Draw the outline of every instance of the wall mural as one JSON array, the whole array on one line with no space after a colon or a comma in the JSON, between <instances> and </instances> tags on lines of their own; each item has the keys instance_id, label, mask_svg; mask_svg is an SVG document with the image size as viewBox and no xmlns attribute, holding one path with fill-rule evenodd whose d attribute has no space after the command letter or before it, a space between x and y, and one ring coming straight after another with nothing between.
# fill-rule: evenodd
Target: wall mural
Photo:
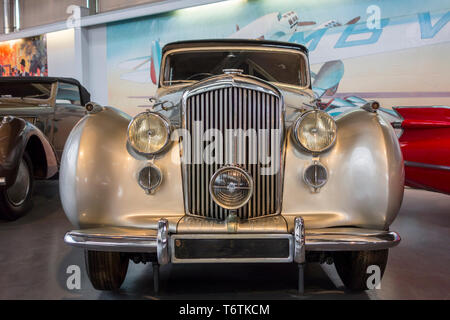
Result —
<instances>
[{"instance_id":1,"label":"wall mural","mask_svg":"<svg viewBox=\"0 0 450 320\"><path fill-rule=\"evenodd\" d=\"M350 96L379 100L385 108L402 105L450 105L450 65L447 60L450 55L450 3L439 1L400 0L396 1L382 0L330 0L322 2L306 0L271 1L267 0L233 0L107 25L107 52L109 104L120 108L132 115L141 111L137 106L148 104L147 98L155 92L162 47L169 42L189 39L242 38L278 40L304 44L309 48L313 82L315 88L325 91L324 100L331 100L345 108L349 106L343 98ZM379 10L380 19L374 20L373 10Z\"/></svg>"},{"instance_id":2,"label":"wall mural","mask_svg":"<svg viewBox=\"0 0 450 320\"><path fill-rule=\"evenodd\" d=\"M34 37L3 42L0 43L0 76L48 76L47 59L47 52L46 35Z\"/></svg>"}]
</instances>

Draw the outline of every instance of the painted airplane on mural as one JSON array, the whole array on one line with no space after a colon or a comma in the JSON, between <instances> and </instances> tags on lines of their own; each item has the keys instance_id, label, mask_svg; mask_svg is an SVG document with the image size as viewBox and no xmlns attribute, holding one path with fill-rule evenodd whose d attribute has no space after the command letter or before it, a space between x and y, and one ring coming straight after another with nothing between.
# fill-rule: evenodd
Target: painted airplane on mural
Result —
<instances>
[{"instance_id":1,"label":"painted airplane on mural","mask_svg":"<svg viewBox=\"0 0 450 320\"><path fill-rule=\"evenodd\" d=\"M118 67L123 70L127 70L127 72L121 74L120 78L124 80L141 83L150 83L157 84L157 77L159 76L161 56L162 54L161 46L159 41L152 41L151 50L151 55L142 57L133 58L119 63Z\"/></svg>"},{"instance_id":2,"label":"painted airplane on mural","mask_svg":"<svg viewBox=\"0 0 450 320\"><path fill-rule=\"evenodd\" d=\"M282 14L278 12L268 14L259 18L242 28L237 25L235 32L228 37L236 39L272 39L282 41L288 41L293 34L297 32L313 32L318 29L338 27L344 25L336 20L329 20L319 24L314 21L300 21L297 14L293 11ZM121 63L117 66L126 72L121 74L120 79L141 83L150 83L157 84L157 78L159 74L161 57L161 46L159 41L152 41L151 55L142 57L132 58ZM345 24L353 24L360 21L359 15ZM328 63L327 68L332 67ZM320 71L317 76L321 77ZM332 88L325 88L327 90Z\"/></svg>"},{"instance_id":3,"label":"painted airplane on mural","mask_svg":"<svg viewBox=\"0 0 450 320\"><path fill-rule=\"evenodd\" d=\"M300 21L296 12L292 11L283 14L279 13L270 13L255 20L241 29L237 24L236 28L236 32L229 36L228 38L240 39L270 39L282 41L289 41L293 34L297 32L312 32L319 29L338 27L344 25L336 20L329 20L319 24L314 21ZM361 18L358 16L346 23L345 25L357 23Z\"/></svg>"}]
</instances>

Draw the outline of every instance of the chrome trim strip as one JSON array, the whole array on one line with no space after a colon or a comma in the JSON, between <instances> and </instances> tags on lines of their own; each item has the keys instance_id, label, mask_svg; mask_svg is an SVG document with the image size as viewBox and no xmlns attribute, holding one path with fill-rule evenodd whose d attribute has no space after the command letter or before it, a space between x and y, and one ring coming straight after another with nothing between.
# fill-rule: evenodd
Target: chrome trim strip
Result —
<instances>
[{"instance_id":1,"label":"chrome trim strip","mask_svg":"<svg viewBox=\"0 0 450 320\"><path fill-rule=\"evenodd\" d=\"M407 108L405 109L412 108L439 108L450 109L450 106L446 106L442 105L443 106L397 106L392 108L397 109L398 109Z\"/></svg>"},{"instance_id":2,"label":"chrome trim strip","mask_svg":"<svg viewBox=\"0 0 450 320\"><path fill-rule=\"evenodd\" d=\"M294 262L299 263L304 263L305 261L305 228L304 221L302 217L296 217L294 223L294 238L295 242L294 247Z\"/></svg>"},{"instance_id":3,"label":"chrome trim strip","mask_svg":"<svg viewBox=\"0 0 450 320\"><path fill-rule=\"evenodd\" d=\"M67 232L64 238L65 243L72 246L95 251L131 252L156 252L157 246L157 241L156 237L110 236L92 235L75 232Z\"/></svg>"},{"instance_id":4,"label":"chrome trim strip","mask_svg":"<svg viewBox=\"0 0 450 320\"><path fill-rule=\"evenodd\" d=\"M292 234L176 234L170 237L170 242L171 262L174 263L289 263L293 261L294 243ZM286 258L237 258L195 259L177 259L174 253L175 241L178 239L269 239L267 238L276 239L289 239L289 256Z\"/></svg>"},{"instance_id":5,"label":"chrome trim strip","mask_svg":"<svg viewBox=\"0 0 450 320\"><path fill-rule=\"evenodd\" d=\"M169 237L168 220L166 219L162 219L158 221L157 245L157 256L158 262L161 266L162 265L169 263Z\"/></svg>"},{"instance_id":6,"label":"chrome trim strip","mask_svg":"<svg viewBox=\"0 0 450 320\"><path fill-rule=\"evenodd\" d=\"M441 170L450 171L450 166L438 165L423 163L408 161L404 161L404 165L406 166L413 167L425 168L430 169Z\"/></svg>"},{"instance_id":7,"label":"chrome trim strip","mask_svg":"<svg viewBox=\"0 0 450 320\"><path fill-rule=\"evenodd\" d=\"M166 222L162 219L159 224L160 235L156 236L116 235L109 235L93 234L81 231L72 231L65 234L64 241L69 245L90 250L124 252L157 252L159 264L165 264L170 262L177 263L213 263L234 262L253 263L290 262L294 261L298 263L304 262L304 251L354 251L387 249L397 246L401 240L399 234L393 231L383 231L354 228L340 228L312 229L306 232L304 237L301 236L304 226L301 218L297 218L294 234L209 234L176 234L169 236ZM173 250L176 239L263 239L266 238L289 238L290 254L288 258L229 259L195 259L187 260L175 258Z\"/></svg>"},{"instance_id":8,"label":"chrome trim strip","mask_svg":"<svg viewBox=\"0 0 450 320\"><path fill-rule=\"evenodd\" d=\"M353 251L376 250L386 249L394 247L400 243L401 239L398 233L391 231L384 231L365 233L361 230L356 229L348 232L334 232L332 227L328 233L325 229L316 232L312 230L306 233L306 251Z\"/></svg>"}]
</instances>

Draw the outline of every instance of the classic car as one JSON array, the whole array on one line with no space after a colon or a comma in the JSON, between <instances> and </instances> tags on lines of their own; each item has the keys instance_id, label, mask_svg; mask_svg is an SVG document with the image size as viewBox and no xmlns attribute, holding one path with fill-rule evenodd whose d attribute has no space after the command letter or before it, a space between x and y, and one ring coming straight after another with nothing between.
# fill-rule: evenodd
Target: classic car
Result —
<instances>
[{"instance_id":1,"label":"classic car","mask_svg":"<svg viewBox=\"0 0 450 320\"><path fill-rule=\"evenodd\" d=\"M410 187L450 194L450 107L446 106L420 106L412 107L403 106L393 108L400 116L399 121L393 122L394 127L401 130L401 135L399 139L404 158L405 168L405 184Z\"/></svg>"},{"instance_id":2,"label":"classic car","mask_svg":"<svg viewBox=\"0 0 450 320\"><path fill-rule=\"evenodd\" d=\"M373 101L335 118L320 110L312 89L307 49L303 45L262 40L230 40L187 41L168 44L163 49L158 91L147 110L133 117L114 108L91 105L88 114L76 125L67 141L61 164L60 193L65 213L75 228L63 237L67 244L84 249L88 275L94 287L100 290L117 290L124 281L129 263L153 263L154 291L158 291L159 266L170 263L296 263L299 267L298 290L302 293L305 262L334 263L343 282L351 291L372 288L375 269L381 278L387 264L388 250L400 243L400 236L389 228L399 211L404 191L404 168L401 150L393 127L377 113L378 103Z\"/></svg>"},{"instance_id":3,"label":"classic car","mask_svg":"<svg viewBox=\"0 0 450 320\"><path fill-rule=\"evenodd\" d=\"M86 89L81 86L79 82L73 79L44 77L0 77L0 218L8 220L15 220L22 216L31 208L34 179L48 179L57 175L60 161L66 139L74 126L86 113L84 105L90 100L90 95Z\"/></svg>"}]
</instances>

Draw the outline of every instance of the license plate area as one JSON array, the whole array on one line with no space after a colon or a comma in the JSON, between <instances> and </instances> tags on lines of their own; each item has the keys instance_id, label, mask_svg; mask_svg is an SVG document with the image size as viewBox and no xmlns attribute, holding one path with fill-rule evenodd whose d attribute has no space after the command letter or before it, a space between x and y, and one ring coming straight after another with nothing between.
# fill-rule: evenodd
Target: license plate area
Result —
<instances>
[{"instance_id":1,"label":"license plate area","mask_svg":"<svg viewBox=\"0 0 450 320\"><path fill-rule=\"evenodd\" d=\"M172 263L268 263L289 262L293 262L293 236L290 234L202 234L177 234L171 236L171 257Z\"/></svg>"}]
</instances>

